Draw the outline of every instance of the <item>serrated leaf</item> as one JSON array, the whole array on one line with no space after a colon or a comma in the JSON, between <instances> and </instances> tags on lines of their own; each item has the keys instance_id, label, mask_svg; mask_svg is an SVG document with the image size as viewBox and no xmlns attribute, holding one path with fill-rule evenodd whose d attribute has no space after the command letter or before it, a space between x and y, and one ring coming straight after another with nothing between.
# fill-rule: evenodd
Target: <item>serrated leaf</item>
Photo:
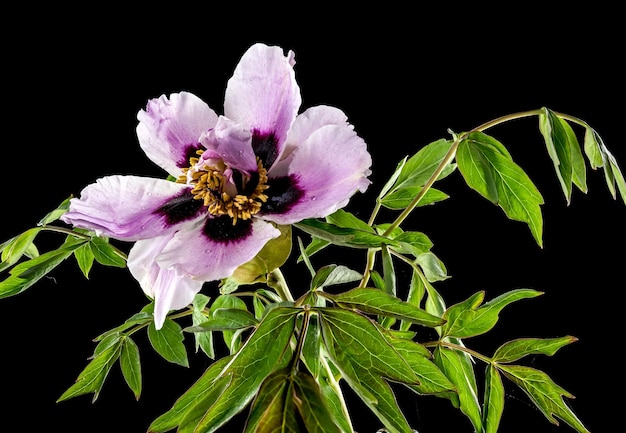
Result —
<instances>
[{"instance_id":1,"label":"serrated leaf","mask_svg":"<svg viewBox=\"0 0 626 433\"><path fill-rule=\"evenodd\" d=\"M105 380L110 370L120 355L120 345L114 345L109 348L91 360L79 375L75 383L69 388L57 399L57 403L71 398L90 393L94 393L92 401L96 401Z\"/></svg>"},{"instance_id":2,"label":"serrated leaf","mask_svg":"<svg viewBox=\"0 0 626 433\"><path fill-rule=\"evenodd\" d=\"M435 349L434 358L435 362L453 384L456 388L458 396L453 396L451 400L456 408L457 406L468 418L477 433L484 433L482 422L480 405L477 394L477 387L476 380L472 364L468 357L458 351L439 346Z\"/></svg>"},{"instance_id":3,"label":"serrated leaf","mask_svg":"<svg viewBox=\"0 0 626 433\"><path fill-rule=\"evenodd\" d=\"M296 317L301 310L296 308L276 307L269 311L256 329L229 363L221 372L217 379L225 377L232 377L231 381L221 394L215 400L206 399L195 407L190 408L182 422L186 427L180 429L180 433L190 432L199 433L214 432L247 406L257 392L265 378L275 371L282 369L290 362L292 354L289 344L294 331ZM195 416L198 412L202 416Z\"/></svg>"},{"instance_id":4,"label":"serrated leaf","mask_svg":"<svg viewBox=\"0 0 626 433\"><path fill-rule=\"evenodd\" d=\"M532 234L539 246L542 246L542 230L543 222L540 205L544 203L543 198L526 173L513 161L503 145L493 138L481 132L471 132L468 137L460 142L456 156L459 169L468 186L499 206L510 219L527 223Z\"/></svg>"},{"instance_id":5,"label":"serrated leaf","mask_svg":"<svg viewBox=\"0 0 626 433\"><path fill-rule=\"evenodd\" d=\"M556 417L562 420L579 433L590 433L587 429L568 406L563 402L563 397L574 398L573 395L552 381L548 375L541 371L530 367L517 365L499 365L499 368L505 376L521 388L530 399L540 410L544 415L552 424L560 425Z\"/></svg>"},{"instance_id":6,"label":"serrated leaf","mask_svg":"<svg viewBox=\"0 0 626 433\"><path fill-rule=\"evenodd\" d=\"M142 379L140 359L139 349L135 342L128 336L123 339L120 360L120 365L123 376L127 384L133 393L136 399L139 400L142 388Z\"/></svg>"},{"instance_id":7,"label":"serrated leaf","mask_svg":"<svg viewBox=\"0 0 626 433\"><path fill-rule=\"evenodd\" d=\"M123 268L126 266L126 260L119 255L107 239L93 235L89 242L92 252L96 261L101 264L107 266L111 266Z\"/></svg>"},{"instance_id":8,"label":"serrated leaf","mask_svg":"<svg viewBox=\"0 0 626 433\"><path fill-rule=\"evenodd\" d=\"M377 234L373 231L341 227L325 222L314 219L306 219L294 225L312 236L322 239L339 246L345 246L355 248L379 248L381 244L398 245L396 241Z\"/></svg>"},{"instance_id":9,"label":"serrated leaf","mask_svg":"<svg viewBox=\"0 0 626 433\"><path fill-rule=\"evenodd\" d=\"M189 367L186 349L183 341L184 337L181 327L177 323L170 319L166 318L161 329L157 331L153 321L148 328L148 337L151 344L155 351L161 355L165 360L185 367Z\"/></svg>"},{"instance_id":10,"label":"serrated leaf","mask_svg":"<svg viewBox=\"0 0 626 433\"><path fill-rule=\"evenodd\" d=\"M429 327L437 326L446 322L441 318L428 313L417 306L410 304L394 296L388 294L381 290L372 288L355 288L337 295L324 294L324 296L345 308L356 309L360 310L366 313L392 317Z\"/></svg>"},{"instance_id":11,"label":"serrated leaf","mask_svg":"<svg viewBox=\"0 0 626 433\"><path fill-rule=\"evenodd\" d=\"M486 371L485 378L485 385L483 411L483 424L485 429L485 433L497 433L498 431L504 407L504 399L505 393L501 378L497 369L493 364L489 364Z\"/></svg>"},{"instance_id":12,"label":"serrated leaf","mask_svg":"<svg viewBox=\"0 0 626 433\"><path fill-rule=\"evenodd\" d=\"M444 336L452 336L458 338L466 338L484 334L494 327L499 318L499 314L503 308L513 302L523 299L531 298L542 295L542 292L529 289L517 289L505 293L499 296L479 307L482 302L484 296L484 292L479 292L471 296L465 301L449 307L444 316L447 322L443 329Z\"/></svg>"},{"instance_id":13,"label":"serrated leaf","mask_svg":"<svg viewBox=\"0 0 626 433\"><path fill-rule=\"evenodd\" d=\"M516 361L526 356L531 355L541 354L549 356L553 355L562 347L577 341L577 338L569 336L554 338L522 338L510 341L500 346L496 351L493 357L492 361L502 364Z\"/></svg>"}]
</instances>

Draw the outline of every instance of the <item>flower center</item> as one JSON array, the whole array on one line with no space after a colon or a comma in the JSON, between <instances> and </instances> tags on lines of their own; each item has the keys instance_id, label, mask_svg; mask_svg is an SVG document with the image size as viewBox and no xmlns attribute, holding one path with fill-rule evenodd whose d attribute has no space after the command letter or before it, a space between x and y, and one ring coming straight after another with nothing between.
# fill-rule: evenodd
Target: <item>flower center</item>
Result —
<instances>
[{"instance_id":1,"label":"flower center","mask_svg":"<svg viewBox=\"0 0 626 433\"><path fill-rule=\"evenodd\" d=\"M228 215L232 218L234 226L238 220L247 220L260 211L262 204L267 201L268 197L264 192L269 187L267 173L258 156L257 161L258 172L249 176L243 175L239 171L230 169L220 160L214 160L203 165L199 165L199 157L190 157L190 167L183 169L183 174L177 179L177 183L186 183L193 186L191 192L194 199L202 200L209 213L216 216ZM196 154L201 155L204 150L198 150ZM225 172L232 172L228 177Z\"/></svg>"}]
</instances>

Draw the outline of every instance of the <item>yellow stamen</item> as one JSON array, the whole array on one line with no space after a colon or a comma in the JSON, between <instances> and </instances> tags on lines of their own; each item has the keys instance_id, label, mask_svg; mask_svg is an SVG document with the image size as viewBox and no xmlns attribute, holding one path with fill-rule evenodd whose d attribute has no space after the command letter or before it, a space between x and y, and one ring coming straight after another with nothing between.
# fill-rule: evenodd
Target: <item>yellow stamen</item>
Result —
<instances>
[{"instance_id":1,"label":"yellow stamen","mask_svg":"<svg viewBox=\"0 0 626 433\"><path fill-rule=\"evenodd\" d=\"M190 157L190 167L183 169L183 173L176 182L193 185L191 192L194 199L202 200L209 213L216 216L227 215L231 217L234 225L240 220L247 220L260 211L263 203L267 201L268 197L263 191L269 189L267 171L257 157L258 180L254 190L250 195L237 194L233 197L224 190L227 184L227 179L224 175L221 167L205 165L201 168L196 167L200 158ZM250 179L245 177L242 181L242 187L245 188ZM196 154L201 155L203 150L199 150ZM190 173L191 168L195 170Z\"/></svg>"}]
</instances>

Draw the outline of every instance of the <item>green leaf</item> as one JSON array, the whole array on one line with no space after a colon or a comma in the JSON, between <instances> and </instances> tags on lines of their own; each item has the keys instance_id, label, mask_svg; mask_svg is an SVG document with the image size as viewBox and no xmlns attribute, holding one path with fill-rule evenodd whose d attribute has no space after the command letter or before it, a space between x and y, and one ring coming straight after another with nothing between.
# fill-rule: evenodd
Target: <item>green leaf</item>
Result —
<instances>
[{"instance_id":1,"label":"green leaf","mask_svg":"<svg viewBox=\"0 0 626 433\"><path fill-rule=\"evenodd\" d=\"M222 377L222 381L216 384L216 381L225 366L231 361L232 357L228 356L216 361L209 366L198 380L180 397L176 401L170 410L156 418L149 426L148 433L164 433L173 429L180 425L186 413L200 401L204 400L208 393L212 393L214 398L223 392L224 388L228 386L230 377L226 376Z\"/></svg>"},{"instance_id":2,"label":"green leaf","mask_svg":"<svg viewBox=\"0 0 626 433\"><path fill-rule=\"evenodd\" d=\"M577 337L568 336L563 337L542 339L538 338L522 338L510 341L500 346L496 351L493 357L492 361L502 364L516 361L526 356L540 354L551 356L555 354L557 350L564 346L577 341Z\"/></svg>"},{"instance_id":3,"label":"green leaf","mask_svg":"<svg viewBox=\"0 0 626 433\"><path fill-rule=\"evenodd\" d=\"M329 353L337 358L337 350L351 356L352 362L373 373L395 381L410 384L418 384L419 380L412 369L396 351L383 334L381 330L374 322L357 312L334 308L316 308L320 315L320 322L325 346L329 349Z\"/></svg>"},{"instance_id":4,"label":"green leaf","mask_svg":"<svg viewBox=\"0 0 626 433\"><path fill-rule=\"evenodd\" d=\"M560 425L556 417L562 420L579 433L589 433L589 431L576 416L563 400L563 397L574 399L573 395L553 382L548 375L541 371L530 367L515 365L499 365L500 370L504 373L506 377L519 386L552 424Z\"/></svg>"},{"instance_id":5,"label":"green leaf","mask_svg":"<svg viewBox=\"0 0 626 433\"><path fill-rule=\"evenodd\" d=\"M89 244L91 247L92 252L96 261L102 265L118 267L122 268L126 266L126 260L118 254L113 246L109 243L108 239L96 236L93 236L90 240Z\"/></svg>"},{"instance_id":6,"label":"green leaf","mask_svg":"<svg viewBox=\"0 0 626 433\"><path fill-rule=\"evenodd\" d=\"M423 188L419 186L411 186L402 188L396 190L379 201L385 207L392 210L402 210L406 208L421 191ZM417 205L419 207L429 205L448 199L450 196L437 189L431 187L426 192Z\"/></svg>"},{"instance_id":7,"label":"green leaf","mask_svg":"<svg viewBox=\"0 0 626 433\"><path fill-rule=\"evenodd\" d=\"M406 302L419 308L425 293L425 286L420 274L416 269L413 269L412 275L409 287L409 291ZM406 331L411 327L411 322L403 319L398 330L402 331Z\"/></svg>"},{"instance_id":8,"label":"green leaf","mask_svg":"<svg viewBox=\"0 0 626 433\"><path fill-rule=\"evenodd\" d=\"M324 287L332 285L343 284L358 281L362 278L362 274L347 267L342 265L331 264L324 266L317 271L312 281L311 286L311 290L321 289Z\"/></svg>"},{"instance_id":9,"label":"green leaf","mask_svg":"<svg viewBox=\"0 0 626 433\"><path fill-rule=\"evenodd\" d=\"M247 306L243 300L238 297L233 295L224 294L217 297L211 306L210 309L209 317L212 317L214 312L220 309L238 309L247 311ZM229 348L232 354L233 353L238 350L241 343L241 337L238 331L239 330L225 329L222 332L223 340Z\"/></svg>"},{"instance_id":10,"label":"green leaf","mask_svg":"<svg viewBox=\"0 0 626 433\"><path fill-rule=\"evenodd\" d=\"M623 202L626 204L626 182L614 156L608 150L599 134L587 125L585 136L585 151L589 160L591 161L592 168L603 167L607 186L612 197L616 200L616 185L619 190Z\"/></svg>"},{"instance_id":11,"label":"green leaf","mask_svg":"<svg viewBox=\"0 0 626 433\"><path fill-rule=\"evenodd\" d=\"M38 223L37 225L40 226L46 225L57 220L65 213L69 210L70 200L74 197L70 195L71 196L67 198L54 210L45 215Z\"/></svg>"},{"instance_id":12,"label":"green leaf","mask_svg":"<svg viewBox=\"0 0 626 433\"><path fill-rule=\"evenodd\" d=\"M431 327L441 325L446 321L441 318L428 313L417 306L410 304L394 296L388 294L381 290L372 288L356 288L337 295L324 294L324 296L345 308L361 310L366 313L392 317L418 324Z\"/></svg>"},{"instance_id":13,"label":"green leaf","mask_svg":"<svg viewBox=\"0 0 626 433\"><path fill-rule=\"evenodd\" d=\"M148 334L149 340L152 346L165 360L185 367L189 367L186 349L183 341L184 337L181 327L177 323L170 319L166 318L161 329L157 331L153 321L148 328Z\"/></svg>"},{"instance_id":14,"label":"green leaf","mask_svg":"<svg viewBox=\"0 0 626 433\"><path fill-rule=\"evenodd\" d=\"M2 263L0 265L0 271L9 268L19 261L21 258L31 246L34 240L41 230L41 227L36 227L30 229L15 237L3 245L1 251L0 259Z\"/></svg>"},{"instance_id":15,"label":"green leaf","mask_svg":"<svg viewBox=\"0 0 626 433\"><path fill-rule=\"evenodd\" d=\"M482 306L478 307L484 298L484 292L479 292L473 295L465 301L449 307L444 316L447 322L443 329L444 336L451 336L459 338L466 338L483 334L487 332L494 327L498 320L500 311L506 306L513 302L523 299L531 298L542 295L542 292L528 289L517 289L503 294L497 297Z\"/></svg>"},{"instance_id":16,"label":"green leaf","mask_svg":"<svg viewBox=\"0 0 626 433\"><path fill-rule=\"evenodd\" d=\"M327 405L318 383L309 375L297 371L293 377L294 381L293 385L294 393L293 401L303 421L306 431L310 433L342 433L342 431L334 421L334 418Z\"/></svg>"},{"instance_id":17,"label":"green leaf","mask_svg":"<svg viewBox=\"0 0 626 433\"><path fill-rule=\"evenodd\" d=\"M372 231L372 228L369 224L355 216L355 215L342 209L339 209L325 218L326 222L335 225L339 227L356 229L366 231Z\"/></svg>"},{"instance_id":18,"label":"green leaf","mask_svg":"<svg viewBox=\"0 0 626 433\"><path fill-rule=\"evenodd\" d=\"M430 252L425 252L417 256L415 262L420 266L423 271L424 275L429 282L443 281L449 278L446 267L443 263L434 253Z\"/></svg>"},{"instance_id":19,"label":"green leaf","mask_svg":"<svg viewBox=\"0 0 626 433\"><path fill-rule=\"evenodd\" d=\"M275 371L282 369L290 362L292 355L289 343L293 335L296 317L300 309L285 307L275 307L267 314L239 351L217 377L216 380L228 378L229 382L222 393L216 396L211 396L206 398L189 408L181 423L180 433L192 432L197 433L214 432L247 406L257 392L265 378Z\"/></svg>"},{"instance_id":20,"label":"green leaf","mask_svg":"<svg viewBox=\"0 0 626 433\"><path fill-rule=\"evenodd\" d=\"M575 134L572 128L567 121L557 116L558 121L560 122L566 137L566 139L570 146L571 161L572 169L572 181L582 192L587 193L586 174L586 168L585 161L583 157L581 147Z\"/></svg>"},{"instance_id":21,"label":"green leaf","mask_svg":"<svg viewBox=\"0 0 626 433\"><path fill-rule=\"evenodd\" d=\"M456 392L455 386L431 359L433 355L425 347L413 341L400 338L396 338L389 334L386 338L398 353L413 370L419 380L419 384L406 385L411 389L417 393L423 395L446 395Z\"/></svg>"},{"instance_id":22,"label":"green leaf","mask_svg":"<svg viewBox=\"0 0 626 433\"><path fill-rule=\"evenodd\" d=\"M400 175L404 166L406 163L408 156L406 156L397 164L396 168L381 190L378 196L377 195L377 200L381 200L393 186L396 182Z\"/></svg>"},{"instance_id":23,"label":"green leaf","mask_svg":"<svg viewBox=\"0 0 626 433\"><path fill-rule=\"evenodd\" d=\"M131 390L134 394L135 398L139 400L142 388L142 379L139 350L137 344L128 336L123 339L121 350L120 365L124 379Z\"/></svg>"},{"instance_id":24,"label":"green leaf","mask_svg":"<svg viewBox=\"0 0 626 433\"><path fill-rule=\"evenodd\" d=\"M153 320L151 312L142 311L135 314L124 322L125 323L121 325L103 333L94 339L94 341L100 341L107 337L111 335L118 335L128 329L136 325L143 325Z\"/></svg>"},{"instance_id":25,"label":"green leaf","mask_svg":"<svg viewBox=\"0 0 626 433\"><path fill-rule=\"evenodd\" d=\"M369 369L363 367L359 360L345 352L341 351L341 345L336 342L332 335L332 331L326 329L324 333L327 348L331 354L331 359L341 372L343 378L365 404L381 421L390 433L412 433L412 430L398 405L394 394L388 383Z\"/></svg>"},{"instance_id":26,"label":"green leaf","mask_svg":"<svg viewBox=\"0 0 626 433\"><path fill-rule=\"evenodd\" d=\"M502 380L496 367L491 363L487 368L485 376L485 385L483 411L483 424L485 428L485 433L497 433L504 408L504 398L505 394Z\"/></svg>"},{"instance_id":27,"label":"green leaf","mask_svg":"<svg viewBox=\"0 0 626 433\"><path fill-rule=\"evenodd\" d=\"M458 351L439 346L435 351L435 362L448 378L455 385L458 396L451 399L455 407L459 407L463 413L467 416L477 433L484 433L482 422L480 405L477 394L477 386L472 364L469 357Z\"/></svg>"},{"instance_id":28,"label":"green leaf","mask_svg":"<svg viewBox=\"0 0 626 433\"><path fill-rule=\"evenodd\" d=\"M402 232L396 236L392 236L393 239L400 243L399 247L393 249L398 252L404 254L411 254L416 257L422 254L429 252L433 245L432 241L424 233L413 231L409 231L405 232Z\"/></svg>"},{"instance_id":29,"label":"green leaf","mask_svg":"<svg viewBox=\"0 0 626 433\"><path fill-rule=\"evenodd\" d=\"M321 333L317 315L312 314L310 315L302 350L302 358L306 366L313 376L317 380L322 369L320 349L321 345Z\"/></svg>"},{"instance_id":30,"label":"green leaf","mask_svg":"<svg viewBox=\"0 0 626 433\"><path fill-rule=\"evenodd\" d=\"M387 244L397 246L397 242L393 240L375 233L373 228L369 231L358 229L340 227L336 225L314 219L307 219L293 225L313 236L322 239L339 246L345 246L355 248L379 248L383 244Z\"/></svg>"},{"instance_id":31,"label":"green leaf","mask_svg":"<svg viewBox=\"0 0 626 433\"><path fill-rule=\"evenodd\" d=\"M57 399L57 403L71 398L90 393L94 394L92 401L96 401L98 397L104 382L110 370L120 355L120 344L110 347L91 360L79 375L75 383L68 389Z\"/></svg>"},{"instance_id":32,"label":"green leaf","mask_svg":"<svg viewBox=\"0 0 626 433\"><path fill-rule=\"evenodd\" d=\"M573 174L572 151L573 146L569 141L569 137L562 123L555 113L544 107L539 117L539 128L544 138L549 155L553 162L554 167L562 189L568 204L570 203L572 187Z\"/></svg>"},{"instance_id":33,"label":"green leaf","mask_svg":"<svg viewBox=\"0 0 626 433\"><path fill-rule=\"evenodd\" d=\"M77 248L74 252L74 256L80 269L85 277L89 279L89 274L93 264L95 257L92 251L90 243L86 243Z\"/></svg>"},{"instance_id":34,"label":"green leaf","mask_svg":"<svg viewBox=\"0 0 626 433\"><path fill-rule=\"evenodd\" d=\"M204 321L198 325L185 328L184 331L189 332L198 332L217 331L243 329L255 326L258 322L254 315L246 310L235 308L218 308Z\"/></svg>"},{"instance_id":35,"label":"green leaf","mask_svg":"<svg viewBox=\"0 0 626 433\"><path fill-rule=\"evenodd\" d=\"M456 157L459 169L468 186L476 191L484 197L501 207L509 219L527 223L532 234L539 246L542 246L542 229L543 223L540 206L543 202L543 197L527 175L518 165L514 163L503 145L492 137L480 132L471 132L468 137L460 142Z\"/></svg>"},{"instance_id":36,"label":"green leaf","mask_svg":"<svg viewBox=\"0 0 626 433\"><path fill-rule=\"evenodd\" d=\"M192 325L196 326L205 321L206 321L209 316L205 308L211 298L201 293L197 293L192 302L193 309L192 314ZM200 333L194 333L195 345L196 353L200 348L210 359L215 359L215 351L213 341L213 332L202 332Z\"/></svg>"},{"instance_id":37,"label":"green leaf","mask_svg":"<svg viewBox=\"0 0 626 433\"><path fill-rule=\"evenodd\" d=\"M328 358L324 355L324 361L318 378L318 382L323 399L337 425L341 427L341 431L345 433L354 433L353 427L351 422L350 417L343 394L341 386L335 376L340 376L336 368Z\"/></svg>"},{"instance_id":38,"label":"green leaf","mask_svg":"<svg viewBox=\"0 0 626 433\"><path fill-rule=\"evenodd\" d=\"M252 404L244 433L265 433L286 432L297 433L301 431L298 425L298 421L296 407L294 403L294 385L288 371L282 370L269 375L261 386Z\"/></svg>"},{"instance_id":39,"label":"green leaf","mask_svg":"<svg viewBox=\"0 0 626 433\"><path fill-rule=\"evenodd\" d=\"M394 185L390 190L390 194L403 189L415 187L422 187L431 177L450 149L452 141L444 139L440 139L425 146L421 149L404 163ZM438 180L442 179L455 170L455 164L449 164L439 176Z\"/></svg>"},{"instance_id":40,"label":"green leaf","mask_svg":"<svg viewBox=\"0 0 626 433\"><path fill-rule=\"evenodd\" d=\"M62 246L58 249L44 253L32 259L20 263L11 269L10 276L0 283L0 299L16 295L29 288L50 272L64 260L72 254L74 250L80 246L80 244Z\"/></svg>"}]
</instances>

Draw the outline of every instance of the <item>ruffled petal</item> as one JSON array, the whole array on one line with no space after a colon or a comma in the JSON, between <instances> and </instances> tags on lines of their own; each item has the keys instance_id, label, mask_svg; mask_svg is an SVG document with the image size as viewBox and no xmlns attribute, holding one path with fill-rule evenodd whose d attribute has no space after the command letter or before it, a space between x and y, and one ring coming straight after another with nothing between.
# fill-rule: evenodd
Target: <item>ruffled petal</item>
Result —
<instances>
[{"instance_id":1,"label":"ruffled petal","mask_svg":"<svg viewBox=\"0 0 626 433\"><path fill-rule=\"evenodd\" d=\"M282 48L258 43L250 47L243 55L227 85L225 96L224 109L225 116L247 126L253 134L252 146L255 152L261 159L265 167L269 168L278 160L289 130L298 112L301 102L300 90L296 82L293 67L295 63L293 51L289 51L288 55L284 56Z\"/></svg>"},{"instance_id":2,"label":"ruffled petal","mask_svg":"<svg viewBox=\"0 0 626 433\"><path fill-rule=\"evenodd\" d=\"M244 128L241 124L221 116L220 116L216 126L201 137L200 142L209 150L201 156L206 159L218 157L230 166L239 170L247 174L257 171L257 167L256 157L253 151L251 144L252 135L249 129Z\"/></svg>"},{"instance_id":3,"label":"ruffled petal","mask_svg":"<svg viewBox=\"0 0 626 433\"><path fill-rule=\"evenodd\" d=\"M161 328L169 311L184 308L192 302L194 297L201 289L204 282L177 274L175 271L162 268L155 262L163 247L171 240L172 234L146 240L136 241L129 253L127 263L130 272L139 283L145 294L154 300L154 319L156 330Z\"/></svg>"},{"instance_id":4,"label":"ruffled petal","mask_svg":"<svg viewBox=\"0 0 626 433\"><path fill-rule=\"evenodd\" d=\"M133 176L109 176L100 179L84 188L79 197L71 199L69 211L62 215L61 220L76 227L95 231L97 235L110 237L121 240L131 241L163 235L170 230L175 230L179 224L196 218L204 213L201 200L192 200L189 186L161 179Z\"/></svg>"},{"instance_id":5,"label":"ruffled petal","mask_svg":"<svg viewBox=\"0 0 626 433\"><path fill-rule=\"evenodd\" d=\"M231 217L226 216L207 220L206 223L198 221L193 230L179 231L167 245L157 259L160 266L166 268L171 268L200 280L211 281L229 277L237 267L253 258L269 240L279 236L281 232L271 224L257 219L240 221L233 227Z\"/></svg>"},{"instance_id":6,"label":"ruffled petal","mask_svg":"<svg viewBox=\"0 0 626 433\"><path fill-rule=\"evenodd\" d=\"M327 124L312 131L304 141L295 146L286 161L270 173L270 188L266 190L269 200L258 216L280 224L291 224L307 218L324 217L345 206L352 195L358 191L364 192L371 182L367 178L371 172L371 157L366 148L366 144L354 131L351 125ZM284 172L285 176L275 176Z\"/></svg>"},{"instance_id":7,"label":"ruffled petal","mask_svg":"<svg viewBox=\"0 0 626 433\"><path fill-rule=\"evenodd\" d=\"M178 177L181 173L181 168L189 167L189 157L194 156L196 151L200 148L199 141L200 135L217 124L217 115L209 106L196 96L187 92L182 92L170 95L169 100L165 95L149 101L145 110L139 111L137 116L139 123L136 130L140 146L150 159L173 176Z\"/></svg>"}]
</instances>

